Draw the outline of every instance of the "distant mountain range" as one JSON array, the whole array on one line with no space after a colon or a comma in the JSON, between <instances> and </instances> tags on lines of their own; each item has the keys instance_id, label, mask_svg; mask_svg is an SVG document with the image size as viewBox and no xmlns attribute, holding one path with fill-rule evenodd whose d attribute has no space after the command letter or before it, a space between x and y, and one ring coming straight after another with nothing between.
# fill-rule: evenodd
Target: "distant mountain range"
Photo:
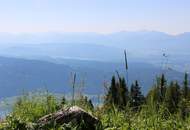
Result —
<instances>
[{"instance_id":1,"label":"distant mountain range","mask_svg":"<svg viewBox=\"0 0 190 130\"><path fill-rule=\"evenodd\" d=\"M30 60L15 58L0 57L0 97L5 97L18 95L25 91L31 91L41 89L47 89L51 92L58 93L67 93L71 92L71 72L77 72L77 86L81 85L81 81L84 81L84 89L85 93L90 94L100 94L104 92L104 88L103 85L105 81L109 83L112 75L114 75L117 69L121 75L125 76L125 69L123 63L105 62L92 61L84 60L62 59L55 59L48 62L46 61L34 60ZM145 63L141 62L129 62L129 75L130 83L136 79L139 80L141 86L144 93L146 94L147 91L152 85L156 76L162 72L162 70L150 64ZM176 71L168 71L166 76L170 79L181 80L183 79L183 74Z\"/></svg>"},{"instance_id":2,"label":"distant mountain range","mask_svg":"<svg viewBox=\"0 0 190 130\"><path fill-rule=\"evenodd\" d=\"M167 66L167 75L169 79L182 80L184 71L188 71L190 68L190 33L185 33L177 35L169 35L165 33L153 31L146 31L130 32L122 31L124 32L119 32L107 34L87 33L46 33L24 34L18 34L0 33L0 84L1 88L0 93L0 97L12 96L20 94L23 90L35 90L39 88L46 88L51 91L56 93L69 92L71 88L70 85L70 76L71 72L77 72L77 79L80 80L85 79L85 91L88 93L103 93L103 85L104 81L110 81L111 76L118 70L121 74L125 76L125 69L123 63L123 50L127 49L127 56L129 63L129 74L130 81L139 80L143 91L145 94L154 82L155 76L161 73L163 65Z\"/></svg>"},{"instance_id":3,"label":"distant mountain range","mask_svg":"<svg viewBox=\"0 0 190 130\"><path fill-rule=\"evenodd\" d=\"M144 31L130 32L122 31L124 32L119 32L107 34L87 33L50 33L20 34L16 34L0 33L0 55L2 56L19 57L29 59L40 59L42 60L52 58L62 58L81 59L103 61L123 61L123 50L126 49L128 57L131 61L145 62L153 64L158 66L163 60L163 52L168 56L169 63L172 68L182 72L188 70L188 66L190 69L190 59L188 58L190 55L190 34L189 32L177 35L170 35L162 32L152 31Z\"/></svg>"},{"instance_id":4,"label":"distant mountain range","mask_svg":"<svg viewBox=\"0 0 190 130\"><path fill-rule=\"evenodd\" d=\"M124 48L131 49L135 49L152 48L157 50L161 49L163 50L168 48L171 52L173 49L177 49L182 48L186 50L190 45L190 32L182 33L184 34L174 35L170 35L162 32L152 31L141 31L131 32L123 31L121 32L111 33L109 34L87 33L35 33L31 34L27 33L16 34L4 33L0 33L0 42L1 44L5 43L20 44L29 44L56 43L67 43L88 44L92 45L93 44L97 44L107 46L112 46L123 49ZM175 47L177 46L178 48Z\"/></svg>"},{"instance_id":5,"label":"distant mountain range","mask_svg":"<svg viewBox=\"0 0 190 130\"><path fill-rule=\"evenodd\" d=\"M123 31L121 32L112 33L108 34L88 33L40 33L28 34L30 33L20 34L0 33L0 42L1 44L5 43L14 44L35 44L52 43L50 44L59 43L64 43L91 44L89 45L97 44L107 46L111 46L123 49L124 48L131 50L134 49L154 49L158 50L161 49L167 51L167 49L172 52L173 51L181 49L188 51L187 47L190 47L190 32L182 33L184 34L174 35L170 35L162 32L152 31L143 31L131 32Z\"/></svg>"}]
</instances>

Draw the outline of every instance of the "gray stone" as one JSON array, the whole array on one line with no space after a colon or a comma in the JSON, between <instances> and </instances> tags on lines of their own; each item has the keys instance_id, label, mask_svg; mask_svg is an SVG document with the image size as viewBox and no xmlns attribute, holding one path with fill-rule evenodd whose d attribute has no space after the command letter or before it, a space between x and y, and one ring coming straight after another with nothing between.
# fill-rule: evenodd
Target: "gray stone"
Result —
<instances>
[{"instance_id":1,"label":"gray stone","mask_svg":"<svg viewBox=\"0 0 190 130\"><path fill-rule=\"evenodd\" d=\"M43 128L49 126L53 125L51 124L61 125L71 123L76 125L80 125L81 121L82 122L85 124L85 128L82 128L88 130L86 129L92 130L96 128L96 126L101 124L101 123L98 119L87 112L81 108L77 106L73 106L66 109L62 109L56 112L45 116L39 119L37 123L39 127L39 128Z\"/></svg>"}]
</instances>

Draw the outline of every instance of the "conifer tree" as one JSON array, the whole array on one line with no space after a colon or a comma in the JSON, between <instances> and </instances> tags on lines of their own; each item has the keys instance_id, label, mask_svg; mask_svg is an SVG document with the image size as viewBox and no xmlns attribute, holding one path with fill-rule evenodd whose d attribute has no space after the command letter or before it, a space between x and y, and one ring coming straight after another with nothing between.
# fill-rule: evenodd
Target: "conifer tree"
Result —
<instances>
[{"instance_id":1,"label":"conifer tree","mask_svg":"<svg viewBox=\"0 0 190 130\"><path fill-rule=\"evenodd\" d=\"M118 86L116 82L115 76L112 76L111 83L110 87L109 88L108 92L105 98L106 98L105 101L106 106L107 105L112 105L110 104L114 105L118 105L118 101L117 97L118 91L117 86Z\"/></svg>"},{"instance_id":2,"label":"conifer tree","mask_svg":"<svg viewBox=\"0 0 190 130\"><path fill-rule=\"evenodd\" d=\"M146 99L147 102L151 103L151 105L153 105L157 111L159 108L161 103L162 104L164 102L165 96L167 85L167 81L163 73L161 76L156 78L156 82L157 80L156 85L155 83L153 87L148 93Z\"/></svg>"},{"instance_id":3,"label":"conifer tree","mask_svg":"<svg viewBox=\"0 0 190 130\"><path fill-rule=\"evenodd\" d=\"M164 101L166 89L167 81L164 74L162 74L160 78L159 89L160 87L160 93L159 98L160 96L160 102L163 102Z\"/></svg>"},{"instance_id":4,"label":"conifer tree","mask_svg":"<svg viewBox=\"0 0 190 130\"><path fill-rule=\"evenodd\" d=\"M180 86L176 80L175 84L174 93L174 100L177 107L179 107L179 105L181 98L181 93Z\"/></svg>"},{"instance_id":5,"label":"conifer tree","mask_svg":"<svg viewBox=\"0 0 190 130\"><path fill-rule=\"evenodd\" d=\"M183 84L182 93L182 99L180 103L180 111L182 119L187 119L185 118L189 116L189 105L190 95L190 91L188 77L188 73L185 73Z\"/></svg>"},{"instance_id":6,"label":"conifer tree","mask_svg":"<svg viewBox=\"0 0 190 130\"><path fill-rule=\"evenodd\" d=\"M172 113L176 112L179 107L180 97L181 96L180 91L180 87L176 81L175 83L172 81L166 91L165 98L165 102L166 106L170 112L171 113Z\"/></svg>"},{"instance_id":7,"label":"conifer tree","mask_svg":"<svg viewBox=\"0 0 190 130\"><path fill-rule=\"evenodd\" d=\"M180 115L183 120L187 119L185 118L189 116L189 107L188 109L189 105L187 101L185 100L187 99L182 98L181 102L180 100L180 106L179 104L180 108Z\"/></svg>"},{"instance_id":8,"label":"conifer tree","mask_svg":"<svg viewBox=\"0 0 190 130\"><path fill-rule=\"evenodd\" d=\"M88 102L89 109L92 110L94 109L94 106L91 99L89 99Z\"/></svg>"},{"instance_id":9,"label":"conifer tree","mask_svg":"<svg viewBox=\"0 0 190 130\"><path fill-rule=\"evenodd\" d=\"M110 106L108 105L113 105L117 107L118 108L123 109L127 104L129 98L128 97L128 89L124 78L119 76L119 73L118 75L118 81L116 81L115 76L112 77L111 84L107 94L105 100L104 104Z\"/></svg>"},{"instance_id":10,"label":"conifer tree","mask_svg":"<svg viewBox=\"0 0 190 130\"><path fill-rule=\"evenodd\" d=\"M138 110L140 106L141 105L142 105L144 101L144 97L141 91L141 89L139 85L137 80L134 82L136 83L131 85L130 98L131 98L130 102L130 106L134 108L134 110Z\"/></svg>"},{"instance_id":11,"label":"conifer tree","mask_svg":"<svg viewBox=\"0 0 190 130\"><path fill-rule=\"evenodd\" d=\"M188 84L189 86L188 75L189 74L185 73L183 85L183 95L185 99L188 99L190 95L190 90Z\"/></svg>"},{"instance_id":12,"label":"conifer tree","mask_svg":"<svg viewBox=\"0 0 190 130\"><path fill-rule=\"evenodd\" d=\"M120 99L119 103L120 101L120 106L123 107L125 107L127 105L128 99L128 89L126 85L125 79L123 78L121 78L119 85L119 91L120 89L119 94Z\"/></svg>"}]
</instances>

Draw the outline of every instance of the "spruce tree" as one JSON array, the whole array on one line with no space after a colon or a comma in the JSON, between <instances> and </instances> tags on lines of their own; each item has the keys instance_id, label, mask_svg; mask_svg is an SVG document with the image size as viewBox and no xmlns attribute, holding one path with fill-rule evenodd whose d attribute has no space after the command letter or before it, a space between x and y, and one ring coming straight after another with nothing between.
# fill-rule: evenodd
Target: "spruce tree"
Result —
<instances>
[{"instance_id":1,"label":"spruce tree","mask_svg":"<svg viewBox=\"0 0 190 130\"><path fill-rule=\"evenodd\" d=\"M138 110L141 105L142 105L144 101L144 97L141 91L141 87L139 85L137 80L134 82L136 83L131 85L130 98L131 98L130 101L130 106L133 107L133 110Z\"/></svg>"},{"instance_id":2,"label":"spruce tree","mask_svg":"<svg viewBox=\"0 0 190 130\"><path fill-rule=\"evenodd\" d=\"M175 91L174 96L174 100L177 107L178 109L179 105L181 98L181 93L180 86L176 80L175 84L174 93Z\"/></svg>"},{"instance_id":3,"label":"spruce tree","mask_svg":"<svg viewBox=\"0 0 190 130\"><path fill-rule=\"evenodd\" d=\"M160 78L160 82L159 85L160 89L160 93L159 98L160 96L160 102L163 102L164 101L166 89L167 81L164 74L162 74Z\"/></svg>"},{"instance_id":4,"label":"spruce tree","mask_svg":"<svg viewBox=\"0 0 190 130\"><path fill-rule=\"evenodd\" d=\"M188 75L189 74L185 73L183 85L183 95L185 99L188 99L190 95L190 92L189 88L188 84L189 86Z\"/></svg>"},{"instance_id":5,"label":"spruce tree","mask_svg":"<svg viewBox=\"0 0 190 130\"><path fill-rule=\"evenodd\" d=\"M109 105L118 105L118 101L117 97L118 91L117 86L118 86L116 82L115 76L112 76L111 83L111 84L108 91L107 95L106 95L104 104Z\"/></svg>"},{"instance_id":6,"label":"spruce tree","mask_svg":"<svg viewBox=\"0 0 190 130\"><path fill-rule=\"evenodd\" d=\"M119 88L120 91L119 92L120 102L119 100L120 104L120 107L125 107L127 105L128 99L128 89L124 78L122 78L120 79Z\"/></svg>"},{"instance_id":7,"label":"spruce tree","mask_svg":"<svg viewBox=\"0 0 190 130\"><path fill-rule=\"evenodd\" d=\"M88 102L89 109L92 110L94 109L94 106L91 99L89 99Z\"/></svg>"},{"instance_id":8,"label":"spruce tree","mask_svg":"<svg viewBox=\"0 0 190 130\"><path fill-rule=\"evenodd\" d=\"M188 109L189 105L187 101L186 100L186 99L182 98L181 102L180 100L180 106L179 104L180 108L180 116L184 121L189 115L189 107Z\"/></svg>"},{"instance_id":9,"label":"spruce tree","mask_svg":"<svg viewBox=\"0 0 190 130\"><path fill-rule=\"evenodd\" d=\"M166 90L165 99L165 104L168 109L170 112L171 113L172 113L176 112L179 107L180 97L181 99L180 95L181 97L180 91L180 87L176 81L175 83L172 81L169 86Z\"/></svg>"},{"instance_id":10,"label":"spruce tree","mask_svg":"<svg viewBox=\"0 0 190 130\"><path fill-rule=\"evenodd\" d=\"M188 77L188 73L185 73L183 84L182 93L183 98L182 99L180 103L180 111L182 119L186 119L187 116L188 118L189 114L189 105L190 95L190 91Z\"/></svg>"},{"instance_id":11,"label":"spruce tree","mask_svg":"<svg viewBox=\"0 0 190 130\"><path fill-rule=\"evenodd\" d=\"M122 76L121 78L118 74L118 81L116 81L115 76L112 77L111 84L108 91L107 95L106 95L104 104L108 106L112 106L113 105L120 109L124 109L124 108L127 104L129 98L128 97L128 92L129 94L128 90L125 80Z\"/></svg>"},{"instance_id":12,"label":"spruce tree","mask_svg":"<svg viewBox=\"0 0 190 130\"><path fill-rule=\"evenodd\" d=\"M152 88L147 95L146 101L150 103L154 108L155 106L156 111L157 110L160 108L160 104L162 104L164 102L165 96L167 85L167 81L163 73L161 76L156 78L156 82L157 80L156 84L154 84Z\"/></svg>"}]
</instances>

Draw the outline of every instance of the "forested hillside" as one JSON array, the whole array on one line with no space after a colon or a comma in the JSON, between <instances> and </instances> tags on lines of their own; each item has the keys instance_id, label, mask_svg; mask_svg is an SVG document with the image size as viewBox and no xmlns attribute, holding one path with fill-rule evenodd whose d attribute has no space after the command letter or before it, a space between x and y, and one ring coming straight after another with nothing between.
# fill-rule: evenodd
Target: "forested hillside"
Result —
<instances>
[{"instance_id":1,"label":"forested hillside","mask_svg":"<svg viewBox=\"0 0 190 130\"><path fill-rule=\"evenodd\" d=\"M71 73L77 73L77 84L82 84L80 83L84 81L85 92L88 94L103 94L104 92L103 83L109 81L117 69L122 76L126 77L125 68L122 62L105 62L85 60L67 59L49 59L48 61L36 60L28 60L21 58L16 58L0 57L0 87L1 85L0 97L7 97L20 95L24 91L32 91L38 89L47 89L51 92L56 93L71 93ZM151 88L153 83L155 83L155 78L159 73L163 72L163 68L154 66L150 64L142 62L129 62L129 77L130 85L134 80L138 80L142 87L143 94L147 94L148 90ZM166 74L169 80L178 80L181 85L182 81L183 74L174 70L167 70Z\"/></svg>"}]
</instances>

